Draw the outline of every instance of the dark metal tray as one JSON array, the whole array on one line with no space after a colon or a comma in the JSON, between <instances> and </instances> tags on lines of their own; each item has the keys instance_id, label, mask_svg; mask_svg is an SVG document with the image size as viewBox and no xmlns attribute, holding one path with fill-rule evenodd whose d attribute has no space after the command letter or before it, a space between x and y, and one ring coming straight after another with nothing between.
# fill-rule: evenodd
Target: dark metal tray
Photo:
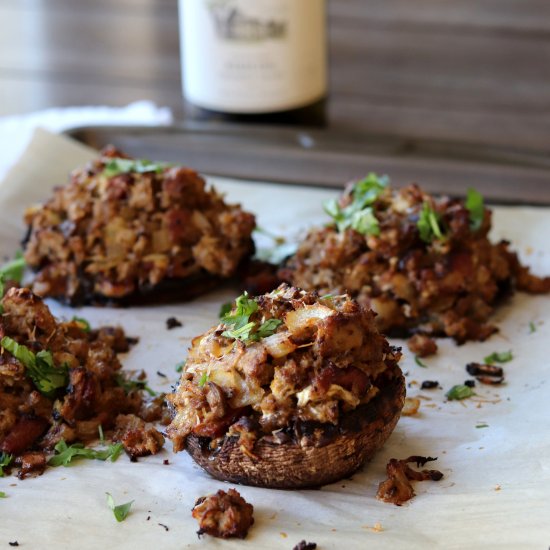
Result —
<instances>
[{"instance_id":1,"label":"dark metal tray","mask_svg":"<svg viewBox=\"0 0 550 550\"><path fill-rule=\"evenodd\" d=\"M96 149L112 144L133 156L186 164L204 173L235 178L318 186L341 187L349 180L360 177L371 171L388 174L395 185L401 186L414 181L430 192L463 195L468 187L476 187L490 202L546 205L550 204L550 157L542 153L464 143L435 141L353 133L336 130L319 130L222 124L186 123L177 127L119 127L113 126L83 127L70 130L65 134Z\"/></svg>"}]
</instances>

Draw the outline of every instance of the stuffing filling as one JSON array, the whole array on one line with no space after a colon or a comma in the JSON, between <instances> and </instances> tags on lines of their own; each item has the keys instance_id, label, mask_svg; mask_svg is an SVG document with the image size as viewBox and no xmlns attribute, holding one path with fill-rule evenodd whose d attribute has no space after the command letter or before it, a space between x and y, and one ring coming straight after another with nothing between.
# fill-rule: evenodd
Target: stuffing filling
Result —
<instances>
[{"instance_id":1,"label":"stuffing filling","mask_svg":"<svg viewBox=\"0 0 550 550\"><path fill-rule=\"evenodd\" d=\"M348 187L340 200L327 203L325 208L335 222L309 231L296 253L280 271L281 278L298 287L321 294L347 292L362 305L377 312L377 324L381 332L398 335L416 333L452 337L459 343L469 340L483 340L498 329L488 321L499 298L515 289L535 293L550 291L550 278L538 278L520 263L516 254L510 251L506 241L492 243L488 238L491 222L491 211L483 205L483 198L471 189L466 201L445 197L432 197L414 184L399 190L390 188L384 178L371 174L367 178ZM434 352L434 345L427 340L417 340L412 342L424 356Z\"/></svg>"},{"instance_id":2,"label":"stuffing filling","mask_svg":"<svg viewBox=\"0 0 550 550\"><path fill-rule=\"evenodd\" d=\"M392 376L401 355L399 349L393 348L377 330L372 312L364 309L345 295L320 297L316 294L282 285L273 292L251 299L245 294L238 298L232 310L223 317L221 324L194 339L177 391L166 397L173 410L173 419L167 431L176 451L182 450L189 434L212 439L213 445L222 441L224 436L238 437L242 449L252 455L257 437L267 436L282 440L309 423L338 425L342 416L373 399L386 379Z\"/></svg>"},{"instance_id":3,"label":"stuffing filling","mask_svg":"<svg viewBox=\"0 0 550 550\"><path fill-rule=\"evenodd\" d=\"M68 184L56 188L50 200L43 205L29 208L24 216L29 229L25 245L25 261L36 272L32 289L38 295L55 297L73 304L94 301L115 301L135 295L144 295L160 285L230 277L234 275L241 261L250 255L253 249L251 234L255 224L254 216L242 210L239 205L228 205L214 189L207 189L204 179L191 169L126 158L114 148L107 148L97 160L72 173Z\"/></svg>"}]
</instances>

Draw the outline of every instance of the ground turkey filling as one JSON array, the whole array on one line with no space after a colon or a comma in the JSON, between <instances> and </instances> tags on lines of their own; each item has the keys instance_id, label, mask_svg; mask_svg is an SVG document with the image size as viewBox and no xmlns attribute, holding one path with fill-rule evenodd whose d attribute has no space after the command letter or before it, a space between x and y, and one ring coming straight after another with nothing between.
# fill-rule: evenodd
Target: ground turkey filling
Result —
<instances>
[{"instance_id":1,"label":"ground turkey filling","mask_svg":"<svg viewBox=\"0 0 550 550\"><path fill-rule=\"evenodd\" d=\"M0 352L0 456L9 456L11 464L23 466L31 460L39 474L46 463L46 456L62 440L68 443L98 441L100 425L106 438L120 440L131 457L155 453L161 449L164 442L163 436L146 421L158 420L162 413L162 398L146 403L138 386L131 387L123 376L117 354L128 350L128 341L121 329L106 327L92 331L80 321L58 322L52 315L46 304L29 290L11 288L1 301L0 334L2 345Z\"/></svg>"},{"instance_id":2,"label":"ground turkey filling","mask_svg":"<svg viewBox=\"0 0 550 550\"><path fill-rule=\"evenodd\" d=\"M105 150L99 159L72 173L68 185L55 188L53 196L46 204L28 209L25 218L29 231L25 246L25 261L36 273L32 290L42 296L51 296L74 303L96 300L116 300L138 293L144 293L164 282L199 280L211 277L225 278L234 275L239 263L253 251L251 234L255 224L254 216L241 210L240 205L228 205L214 189L207 189L205 182L196 172L188 168L156 164L122 158L121 153L111 148Z\"/></svg>"},{"instance_id":3,"label":"ground turkey filling","mask_svg":"<svg viewBox=\"0 0 550 550\"><path fill-rule=\"evenodd\" d=\"M520 264L516 255L508 250L508 242L491 243L487 237L491 224L491 211L486 208L481 212L477 228L472 222L472 214L463 201L444 197L435 198L425 193L415 184L399 190L384 188L370 206L370 231L357 225L359 231L351 227L339 230L337 223L311 230L280 274L281 278L297 286L323 294L348 292L364 306L378 312L377 323L380 330L388 334L405 335L414 332L452 337L459 342L484 339L498 329L487 322L499 297L514 289L536 293L549 292L550 278L541 279L532 275ZM423 240L418 223L424 212L428 222L437 221L436 233ZM354 186L350 186L339 201L339 208L344 209L354 201Z\"/></svg>"},{"instance_id":4,"label":"ground turkey filling","mask_svg":"<svg viewBox=\"0 0 550 550\"><path fill-rule=\"evenodd\" d=\"M276 290L253 300L241 295L225 322L194 339L177 392L166 397L173 407L174 418L167 431L177 452L185 447L186 437L191 434L216 440L226 435L239 437L241 446L252 452L257 437L267 435L283 435L296 429L299 424L310 422L337 425L343 414L367 403L378 394L378 385L392 376L401 354L376 329L373 313L362 308L347 296L328 296L322 297L283 285ZM239 323L245 328L238 330L227 319L238 319L245 308L253 312Z\"/></svg>"}]
</instances>

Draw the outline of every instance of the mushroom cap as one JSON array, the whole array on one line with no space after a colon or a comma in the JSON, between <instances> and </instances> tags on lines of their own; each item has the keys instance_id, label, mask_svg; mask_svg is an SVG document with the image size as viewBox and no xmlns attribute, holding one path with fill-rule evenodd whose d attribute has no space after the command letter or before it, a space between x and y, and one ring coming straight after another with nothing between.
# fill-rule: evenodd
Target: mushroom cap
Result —
<instances>
[{"instance_id":1,"label":"mushroom cap","mask_svg":"<svg viewBox=\"0 0 550 550\"><path fill-rule=\"evenodd\" d=\"M320 486L335 482L354 473L381 448L397 424L405 398L405 381L400 368L396 366L388 373L391 377L380 388L380 393L369 402L344 415L336 429L332 425L320 424L311 433L302 437L297 441L293 440L280 443L272 436L259 438L253 450L255 459L242 450L236 437L225 437L221 445L214 450L210 448L210 439L191 434L186 440L186 449L194 460L207 472L217 479L228 482L269 488L294 489Z\"/></svg>"}]
</instances>

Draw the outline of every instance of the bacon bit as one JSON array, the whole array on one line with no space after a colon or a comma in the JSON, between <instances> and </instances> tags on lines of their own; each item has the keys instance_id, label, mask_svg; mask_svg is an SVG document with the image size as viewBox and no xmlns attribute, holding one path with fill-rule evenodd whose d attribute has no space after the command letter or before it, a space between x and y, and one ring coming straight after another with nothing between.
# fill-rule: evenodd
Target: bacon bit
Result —
<instances>
[{"instance_id":1,"label":"bacon bit","mask_svg":"<svg viewBox=\"0 0 550 550\"><path fill-rule=\"evenodd\" d=\"M388 479L380 483L377 494L377 499L400 506L405 502L409 500L415 495L413 487L410 481L420 481L427 480L438 481L443 478L443 474L437 470L428 470L416 471L409 467L407 463L416 463L417 467L423 467L427 462L437 460L437 458L417 456L411 456L404 460L394 459L390 459L386 467Z\"/></svg>"},{"instance_id":2,"label":"bacon bit","mask_svg":"<svg viewBox=\"0 0 550 550\"><path fill-rule=\"evenodd\" d=\"M420 401L418 398L414 398L406 397L404 406L402 410L402 416L411 416L417 414L420 406Z\"/></svg>"}]
</instances>

